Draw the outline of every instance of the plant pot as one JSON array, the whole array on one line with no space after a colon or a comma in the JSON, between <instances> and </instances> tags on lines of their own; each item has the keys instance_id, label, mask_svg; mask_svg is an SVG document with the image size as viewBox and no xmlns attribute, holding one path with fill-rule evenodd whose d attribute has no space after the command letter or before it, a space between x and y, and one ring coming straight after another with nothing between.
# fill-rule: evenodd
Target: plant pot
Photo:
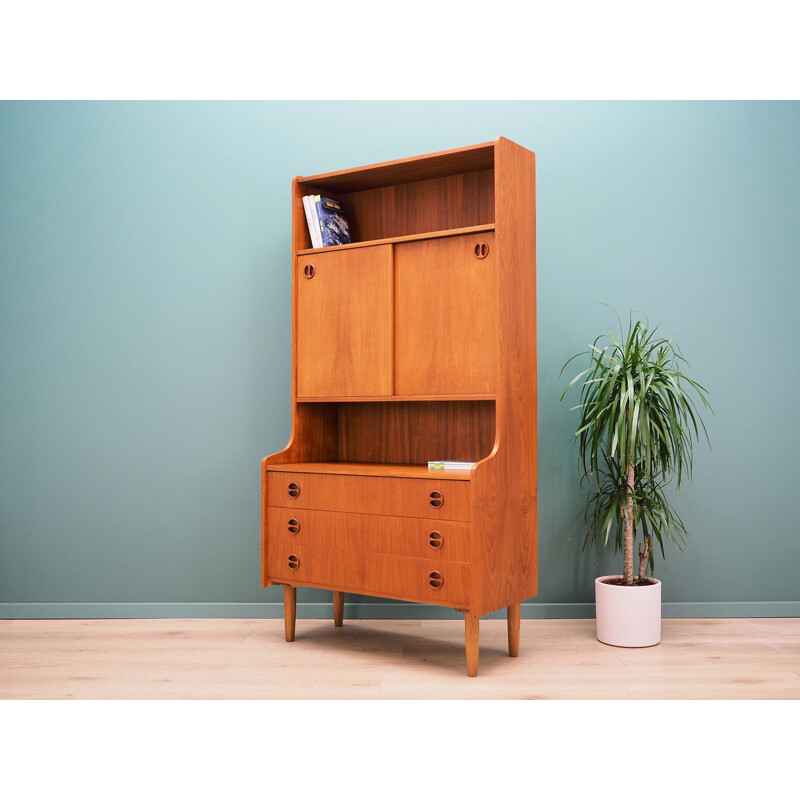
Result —
<instances>
[{"instance_id":1,"label":"plant pot","mask_svg":"<svg viewBox=\"0 0 800 800\"><path fill-rule=\"evenodd\" d=\"M622 576L602 576L595 580L597 636L599 641L611 645L623 647L647 647L659 644L661 637L661 582L654 579L651 585L631 586L609 584L605 582Z\"/></svg>"}]
</instances>

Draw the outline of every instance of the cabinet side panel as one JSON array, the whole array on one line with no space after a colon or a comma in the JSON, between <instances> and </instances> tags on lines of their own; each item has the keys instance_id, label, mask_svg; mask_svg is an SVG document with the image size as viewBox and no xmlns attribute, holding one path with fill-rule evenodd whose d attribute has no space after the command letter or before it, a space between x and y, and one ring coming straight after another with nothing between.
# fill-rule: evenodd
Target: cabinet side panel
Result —
<instances>
[{"instance_id":1,"label":"cabinet side panel","mask_svg":"<svg viewBox=\"0 0 800 800\"><path fill-rule=\"evenodd\" d=\"M473 613L482 615L535 595L538 590L537 525L536 247L535 198L535 157L533 153L501 137L495 148L496 192L496 239L498 255L500 353L497 402L497 440L494 456L476 469L473 481L475 492L473 555Z\"/></svg>"}]
</instances>

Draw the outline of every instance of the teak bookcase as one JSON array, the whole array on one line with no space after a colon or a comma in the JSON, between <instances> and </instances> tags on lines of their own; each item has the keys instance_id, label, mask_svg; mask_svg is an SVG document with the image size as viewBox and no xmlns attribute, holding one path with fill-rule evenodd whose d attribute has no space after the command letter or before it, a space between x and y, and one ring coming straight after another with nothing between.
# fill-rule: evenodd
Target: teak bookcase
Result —
<instances>
[{"instance_id":1,"label":"teak bookcase","mask_svg":"<svg viewBox=\"0 0 800 800\"><path fill-rule=\"evenodd\" d=\"M342 625L344 591L447 606L465 613L467 674L478 674L479 617L507 607L509 655L518 654L520 601L537 594L537 433L535 215L535 155L501 136L493 142L293 180L293 273L292 434L287 448L264 459L262 467L262 585L283 585L286 640L294 640L297 585L333 590L333 622ZM301 198L311 192L343 200L351 224L352 245L312 249ZM432 471L426 463L437 459L477 462L468 472Z\"/></svg>"}]
</instances>

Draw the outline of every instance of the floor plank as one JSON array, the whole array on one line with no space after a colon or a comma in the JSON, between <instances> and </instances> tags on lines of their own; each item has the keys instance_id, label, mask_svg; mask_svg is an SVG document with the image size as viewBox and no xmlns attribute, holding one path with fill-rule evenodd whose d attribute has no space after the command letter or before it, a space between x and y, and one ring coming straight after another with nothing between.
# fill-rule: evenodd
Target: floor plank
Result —
<instances>
[{"instance_id":1,"label":"floor plank","mask_svg":"<svg viewBox=\"0 0 800 800\"><path fill-rule=\"evenodd\" d=\"M462 621L347 620L341 629L328 620L298 620L295 642L284 642L283 620L227 619L163 620L0 620L0 699L640 699L800 699L800 619L699 619L664 620L661 644L653 648L633 649L610 647L596 640L593 620L522 620L520 657L508 658L505 620L482 620L479 677L466 678Z\"/></svg>"}]
</instances>

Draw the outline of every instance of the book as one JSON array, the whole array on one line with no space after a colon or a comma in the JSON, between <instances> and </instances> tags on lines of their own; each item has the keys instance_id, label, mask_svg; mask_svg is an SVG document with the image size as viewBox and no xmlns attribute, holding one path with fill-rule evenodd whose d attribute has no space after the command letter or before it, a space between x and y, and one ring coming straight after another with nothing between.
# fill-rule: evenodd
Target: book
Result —
<instances>
[{"instance_id":1,"label":"book","mask_svg":"<svg viewBox=\"0 0 800 800\"><path fill-rule=\"evenodd\" d=\"M319 224L316 214L315 195L307 195L303 197L303 203L312 246L314 248L321 248L322 246Z\"/></svg>"},{"instance_id":2,"label":"book","mask_svg":"<svg viewBox=\"0 0 800 800\"><path fill-rule=\"evenodd\" d=\"M428 469L451 470L470 470L476 462L448 461L428 461Z\"/></svg>"},{"instance_id":3,"label":"book","mask_svg":"<svg viewBox=\"0 0 800 800\"><path fill-rule=\"evenodd\" d=\"M318 195L314 197L316 211L319 222L319 228L323 247L347 244L351 243L348 220L342 203L337 200Z\"/></svg>"}]
</instances>

